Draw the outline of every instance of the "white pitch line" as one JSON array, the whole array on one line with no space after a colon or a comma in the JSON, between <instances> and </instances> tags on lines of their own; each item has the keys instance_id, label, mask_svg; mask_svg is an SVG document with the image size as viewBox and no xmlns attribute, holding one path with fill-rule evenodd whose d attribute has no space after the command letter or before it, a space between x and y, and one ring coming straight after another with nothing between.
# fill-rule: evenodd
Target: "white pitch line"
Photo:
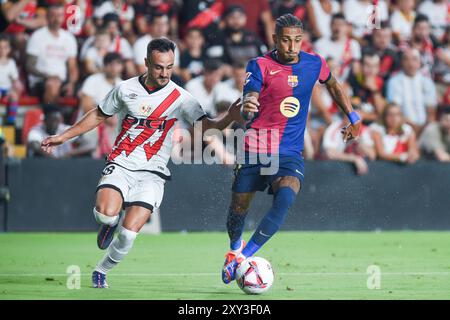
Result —
<instances>
[{"instance_id":1,"label":"white pitch line","mask_svg":"<svg viewBox=\"0 0 450 320\"><path fill-rule=\"evenodd\" d=\"M113 273L108 275L114 277L183 277L192 276L196 277L209 276L220 276L220 273L143 273L121 274L115 274ZM275 275L282 276L367 276L367 273L359 272L321 272L287 273L279 273L275 272ZM381 272L381 275L396 276L446 276L450 275L450 272ZM26 274L12 273L0 273L0 277L63 277L73 275L73 273L62 273L48 274L30 273ZM83 273L79 276L91 276L91 273Z\"/></svg>"}]
</instances>

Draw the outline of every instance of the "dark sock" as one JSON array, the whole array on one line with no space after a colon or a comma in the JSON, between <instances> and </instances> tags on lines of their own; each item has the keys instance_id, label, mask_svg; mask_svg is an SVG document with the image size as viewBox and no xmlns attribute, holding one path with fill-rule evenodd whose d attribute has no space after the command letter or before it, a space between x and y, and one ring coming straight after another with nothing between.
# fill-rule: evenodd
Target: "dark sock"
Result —
<instances>
[{"instance_id":1,"label":"dark sock","mask_svg":"<svg viewBox=\"0 0 450 320\"><path fill-rule=\"evenodd\" d=\"M284 221L290 207L295 200L296 194L290 187L281 187L275 194L272 206L259 225L249 242L243 250L242 253L245 257L250 257L255 253L277 232Z\"/></svg>"}]
</instances>

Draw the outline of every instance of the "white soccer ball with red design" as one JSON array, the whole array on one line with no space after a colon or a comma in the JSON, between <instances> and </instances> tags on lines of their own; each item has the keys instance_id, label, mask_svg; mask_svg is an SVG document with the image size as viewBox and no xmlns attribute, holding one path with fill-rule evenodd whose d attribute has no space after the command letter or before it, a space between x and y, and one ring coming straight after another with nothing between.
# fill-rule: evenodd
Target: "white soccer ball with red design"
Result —
<instances>
[{"instance_id":1,"label":"white soccer ball with red design","mask_svg":"<svg viewBox=\"0 0 450 320\"><path fill-rule=\"evenodd\" d=\"M271 265L266 259L259 257L250 257L243 261L238 267L236 271L236 280L238 285L245 293L250 294L261 294L268 291L272 285L274 280L274 273Z\"/></svg>"}]
</instances>

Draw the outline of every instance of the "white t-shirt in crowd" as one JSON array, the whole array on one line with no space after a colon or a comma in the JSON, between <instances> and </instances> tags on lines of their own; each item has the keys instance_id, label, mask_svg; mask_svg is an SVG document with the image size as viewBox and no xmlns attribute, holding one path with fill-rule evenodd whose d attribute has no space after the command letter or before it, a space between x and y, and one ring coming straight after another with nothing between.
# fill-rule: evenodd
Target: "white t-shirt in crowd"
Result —
<instances>
[{"instance_id":1,"label":"white t-shirt in crowd","mask_svg":"<svg viewBox=\"0 0 450 320\"><path fill-rule=\"evenodd\" d=\"M147 55L147 47L149 43L152 39L151 35L147 34L137 39L133 46L134 60L137 65L144 65L144 59ZM174 56L174 66L179 66L179 58L180 54L178 48L179 47L175 47Z\"/></svg>"},{"instance_id":2,"label":"white t-shirt in crowd","mask_svg":"<svg viewBox=\"0 0 450 320\"><path fill-rule=\"evenodd\" d=\"M98 51L97 48L93 47L90 47L87 51L85 56L83 60L88 60L93 61L95 65L98 69L102 69L103 67L103 62L104 56L101 56Z\"/></svg>"},{"instance_id":3,"label":"white t-shirt in crowd","mask_svg":"<svg viewBox=\"0 0 450 320\"><path fill-rule=\"evenodd\" d=\"M397 104L401 107L404 118L418 125L423 125L426 123L427 115L427 107L435 108L437 104L436 88L433 82L430 78L424 76L418 72L414 77L410 77L403 72L399 72L390 78L387 83L387 100Z\"/></svg>"},{"instance_id":4,"label":"white t-shirt in crowd","mask_svg":"<svg viewBox=\"0 0 450 320\"><path fill-rule=\"evenodd\" d=\"M368 26L368 21L370 21L373 15L374 6L372 1L362 0L344 0L343 5L343 12L345 17L348 22L352 24L353 28L353 34L357 37L362 37L366 34L370 34L372 30L368 27L374 28L376 26ZM379 21L383 21L388 20L389 16L388 13L388 9L385 0L379 0L377 7L377 16L376 16Z\"/></svg>"},{"instance_id":5,"label":"white t-shirt in crowd","mask_svg":"<svg viewBox=\"0 0 450 320\"><path fill-rule=\"evenodd\" d=\"M311 4L313 8L316 20L316 24L322 36L323 37L327 37L331 36L331 21L332 15L340 11L340 7L338 2L334 0L331 0L332 10L331 14L326 13L323 9L321 5L319 0L311 0Z\"/></svg>"},{"instance_id":6,"label":"white t-shirt in crowd","mask_svg":"<svg viewBox=\"0 0 450 320\"><path fill-rule=\"evenodd\" d=\"M50 136L45 129L45 125L42 123L31 128L28 134L28 143L35 142L41 144L42 140ZM72 150L71 141L65 143L58 146L54 147L51 154L57 158L63 157ZM70 126L64 124L60 124L57 129L56 132L57 135L60 134L70 127Z\"/></svg>"},{"instance_id":7,"label":"white t-shirt in crowd","mask_svg":"<svg viewBox=\"0 0 450 320\"><path fill-rule=\"evenodd\" d=\"M327 128L324 133L322 142L322 146L324 150L334 150L340 152L344 152L348 145L348 144L344 142L343 137L341 129L347 124L341 120L339 120L331 123ZM359 139L358 138L357 143L367 146L373 146L373 142L371 136L370 129L366 126L362 126Z\"/></svg>"},{"instance_id":8,"label":"white t-shirt in crowd","mask_svg":"<svg viewBox=\"0 0 450 320\"><path fill-rule=\"evenodd\" d=\"M432 33L437 39L441 39L445 32L445 29L448 24L448 15L450 11L450 5L447 0L440 3L436 3L430 0L424 0L419 6L417 11L422 14L427 16L432 27Z\"/></svg>"},{"instance_id":9,"label":"white t-shirt in crowd","mask_svg":"<svg viewBox=\"0 0 450 320\"><path fill-rule=\"evenodd\" d=\"M109 91L110 91L119 83L123 80L119 77L115 79L113 85L108 81L104 73L98 73L90 76L85 80L83 84L81 89L81 93L85 94L87 96L91 97L97 105L105 98Z\"/></svg>"},{"instance_id":10,"label":"white t-shirt in crowd","mask_svg":"<svg viewBox=\"0 0 450 320\"><path fill-rule=\"evenodd\" d=\"M390 155L397 154L403 154L407 152L409 148L408 145L408 141L414 132L413 128L409 125L405 123L402 126L403 134L399 135L395 135L387 134L385 127L376 123L370 124L370 130L373 132L377 132L381 135L383 144L384 152Z\"/></svg>"},{"instance_id":11,"label":"white t-shirt in crowd","mask_svg":"<svg viewBox=\"0 0 450 320\"><path fill-rule=\"evenodd\" d=\"M400 36L406 39L409 39L411 35L414 20L416 16L415 12L413 12L411 20L408 20L403 13L398 10L396 10L392 13L391 17L390 22L393 32L400 34Z\"/></svg>"},{"instance_id":12,"label":"white t-shirt in crowd","mask_svg":"<svg viewBox=\"0 0 450 320\"><path fill-rule=\"evenodd\" d=\"M361 49L359 43L355 40L349 38L343 41L334 41L330 38L323 37L314 43L314 47L316 52L326 59L330 57L334 59L339 66L339 73L336 75L335 73L336 78L342 81L347 78L350 70L352 60L361 60Z\"/></svg>"},{"instance_id":13,"label":"white t-shirt in crowd","mask_svg":"<svg viewBox=\"0 0 450 320\"><path fill-rule=\"evenodd\" d=\"M118 8L115 7L112 1L105 1L99 6L94 10L94 17L99 18L103 18L103 16L109 13L114 13L118 15L121 20L132 21L135 15L135 14L133 6L125 3L125 1L123 1L123 5Z\"/></svg>"},{"instance_id":14,"label":"white t-shirt in crowd","mask_svg":"<svg viewBox=\"0 0 450 320\"><path fill-rule=\"evenodd\" d=\"M12 59L8 59L6 63L4 64L0 64L0 89L7 89L7 90L11 89L13 82L19 78L18 70L15 61Z\"/></svg>"},{"instance_id":15,"label":"white t-shirt in crowd","mask_svg":"<svg viewBox=\"0 0 450 320\"><path fill-rule=\"evenodd\" d=\"M217 114L216 109L214 103L214 95L213 97L214 88L209 94L204 85L204 76L199 76L195 78L188 81L185 86L185 89L197 99L204 110L210 117L215 117ZM220 84L219 82L216 86Z\"/></svg>"},{"instance_id":16,"label":"white t-shirt in crowd","mask_svg":"<svg viewBox=\"0 0 450 320\"><path fill-rule=\"evenodd\" d=\"M228 80L218 83L214 88L212 92L214 105L215 105L220 102L225 102L232 103L242 96L242 91L237 88L236 89L235 80L233 79L228 79Z\"/></svg>"},{"instance_id":17,"label":"white t-shirt in crowd","mask_svg":"<svg viewBox=\"0 0 450 320\"><path fill-rule=\"evenodd\" d=\"M38 71L43 72L51 76L56 76L64 82L67 78L67 62L69 58L76 58L77 54L77 43L75 37L69 32L59 28L58 36L54 36L47 27L42 27L34 32L28 41L26 53L37 57L37 63L36 67ZM42 79L30 74L29 77L31 87Z\"/></svg>"},{"instance_id":18,"label":"white t-shirt in crowd","mask_svg":"<svg viewBox=\"0 0 450 320\"><path fill-rule=\"evenodd\" d=\"M127 40L121 36L118 43L117 39L119 38L115 37L112 41L111 45L109 49L109 52L116 52L120 54L121 54L123 59L133 59L133 51L131 46ZM86 56L89 49L93 47L94 47L95 40L95 36L90 36L90 37L86 39L81 48L80 52L80 56L81 60L84 60Z\"/></svg>"}]
</instances>

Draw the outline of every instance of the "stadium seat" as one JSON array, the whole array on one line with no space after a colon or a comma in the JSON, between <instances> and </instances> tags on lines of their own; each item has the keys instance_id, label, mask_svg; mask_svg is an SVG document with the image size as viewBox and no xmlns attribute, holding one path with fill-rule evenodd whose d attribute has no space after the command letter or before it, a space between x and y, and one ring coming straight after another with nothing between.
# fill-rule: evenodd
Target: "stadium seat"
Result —
<instances>
[{"instance_id":1,"label":"stadium seat","mask_svg":"<svg viewBox=\"0 0 450 320\"><path fill-rule=\"evenodd\" d=\"M43 120L43 112L41 109L37 108L38 109L32 109L25 112L23 123L21 140L23 144L27 144L27 137L29 132L31 128L39 123Z\"/></svg>"}]
</instances>

